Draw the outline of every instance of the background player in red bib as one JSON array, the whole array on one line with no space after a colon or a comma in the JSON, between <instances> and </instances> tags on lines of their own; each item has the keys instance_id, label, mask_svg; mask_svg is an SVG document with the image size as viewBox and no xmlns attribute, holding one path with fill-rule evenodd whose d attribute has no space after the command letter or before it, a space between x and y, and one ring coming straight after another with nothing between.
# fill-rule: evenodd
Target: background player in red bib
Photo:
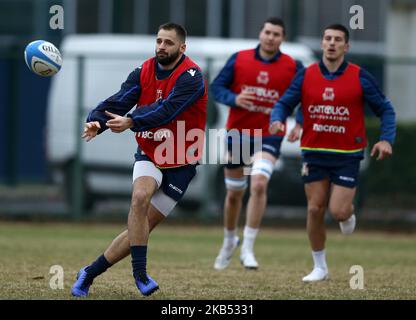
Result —
<instances>
[{"instance_id":1,"label":"background player in red bib","mask_svg":"<svg viewBox=\"0 0 416 320\"><path fill-rule=\"evenodd\" d=\"M250 164L242 158L243 145L249 146L253 161L251 173L250 197L247 206L246 221L244 231L244 238L241 250L240 260L244 267L251 269L257 269L258 265L253 250L254 244L265 209L267 201L267 186L280 152L280 146L285 133L270 134L268 130L271 109L276 102L289 86L297 71L303 68L302 64L280 51L280 47L285 35L285 27L283 21L277 18L269 18L264 22L259 35L260 44L254 49L240 51L231 56L211 86L212 92L216 100L230 107L226 128L229 133L237 133L237 139L228 137L229 162L225 167L225 182L227 191L224 208L224 238L223 245L215 261L214 268L218 270L225 269L229 264L232 256L239 244L239 238L237 234L237 225L242 205L242 201L247 185L247 177L244 173L244 166ZM261 150L253 150L256 140L261 143Z\"/></svg>"},{"instance_id":2,"label":"background player in red bib","mask_svg":"<svg viewBox=\"0 0 416 320\"><path fill-rule=\"evenodd\" d=\"M143 295L150 295L160 287L147 273L146 267L148 238L151 230L167 216L182 197L196 172L196 161L202 157L203 140L205 127L206 117L207 89L200 68L184 54L186 47L186 31L180 24L168 23L160 26L157 34L155 56L133 71L122 85L120 91L97 106L88 116L83 136L88 141L108 128L117 133L130 129L135 132L138 144L133 173L133 187L130 211L128 218L128 229L116 237L104 253L90 265L81 269L72 288L72 295L80 297L87 296L93 280L111 266L130 254L132 259L133 276L137 287ZM194 133L200 133L193 141L181 141L192 129ZM173 157L164 157L162 152L158 152L165 144L169 152L174 150ZM196 156L190 149L196 147ZM125 116L136 105L136 109ZM185 132L179 132L181 127Z\"/></svg>"},{"instance_id":3,"label":"background player in red bib","mask_svg":"<svg viewBox=\"0 0 416 320\"><path fill-rule=\"evenodd\" d=\"M377 86L372 76L362 68L346 61L345 56L349 48L349 32L343 25L335 24L325 28L321 44L323 55L321 62L311 65L297 75L287 92L272 109L270 132L277 132L283 129L283 122L298 103L302 102L303 128L301 146L303 157L302 177L304 181L308 206L307 228L314 264L313 271L303 278L304 283L328 279L328 270L325 254L325 245L326 235L324 221L325 212L328 207L334 219L339 220L342 233L349 234L354 231L356 222L353 201L355 195L360 162L363 158L366 141L364 117L364 101L368 103L372 110L381 119L381 129L380 140L372 147L371 156L377 155L377 160L381 160L392 155L392 146L396 133L396 124L394 108Z\"/></svg>"}]
</instances>

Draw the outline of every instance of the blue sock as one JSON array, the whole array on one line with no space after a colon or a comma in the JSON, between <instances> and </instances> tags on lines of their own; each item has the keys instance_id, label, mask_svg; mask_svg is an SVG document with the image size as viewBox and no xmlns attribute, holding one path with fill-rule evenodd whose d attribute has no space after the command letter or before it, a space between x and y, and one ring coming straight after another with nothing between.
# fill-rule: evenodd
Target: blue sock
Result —
<instances>
[{"instance_id":1,"label":"blue sock","mask_svg":"<svg viewBox=\"0 0 416 320\"><path fill-rule=\"evenodd\" d=\"M113 266L107 260L104 255L103 253L102 255L98 257L96 261L95 261L89 266L85 269L85 270L90 278L93 279L104 272L110 267Z\"/></svg>"},{"instance_id":2,"label":"blue sock","mask_svg":"<svg viewBox=\"0 0 416 320\"><path fill-rule=\"evenodd\" d=\"M130 248L132 260L133 275L137 280L139 275L143 275L146 274L146 266L147 258L146 260L147 252L147 246L131 246Z\"/></svg>"}]
</instances>

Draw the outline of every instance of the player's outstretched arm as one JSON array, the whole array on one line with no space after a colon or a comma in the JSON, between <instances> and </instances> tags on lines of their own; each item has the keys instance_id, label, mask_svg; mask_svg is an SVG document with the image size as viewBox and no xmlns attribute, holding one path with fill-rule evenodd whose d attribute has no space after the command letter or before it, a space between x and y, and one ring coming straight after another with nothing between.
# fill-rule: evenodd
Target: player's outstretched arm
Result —
<instances>
[{"instance_id":1,"label":"player's outstretched arm","mask_svg":"<svg viewBox=\"0 0 416 320\"><path fill-rule=\"evenodd\" d=\"M382 160L392 155L392 147L390 143L387 141L383 140L378 142L373 146L371 153L371 155L372 157L378 153L376 160Z\"/></svg>"},{"instance_id":2,"label":"player's outstretched arm","mask_svg":"<svg viewBox=\"0 0 416 320\"><path fill-rule=\"evenodd\" d=\"M100 123L97 121L91 121L93 122L89 122L85 123L84 127L84 131L81 137L87 141L87 142L91 140L96 136L98 132L101 128Z\"/></svg>"}]
</instances>

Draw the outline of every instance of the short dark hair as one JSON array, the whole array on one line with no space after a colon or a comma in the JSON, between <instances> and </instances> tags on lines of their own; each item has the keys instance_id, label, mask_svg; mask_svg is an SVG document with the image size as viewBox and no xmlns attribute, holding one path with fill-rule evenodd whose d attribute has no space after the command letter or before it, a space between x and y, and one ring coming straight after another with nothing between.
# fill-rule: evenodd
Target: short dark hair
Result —
<instances>
[{"instance_id":1,"label":"short dark hair","mask_svg":"<svg viewBox=\"0 0 416 320\"><path fill-rule=\"evenodd\" d=\"M159 26L158 31L162 30L160 29L167 30L175 30L175 31L179 38L183 43L185 43L187 35L187 31L186 30L183 26L172 22L167 22L169 23L165 23Z\"/></svg>"},{"instance_id":2,"label":"short dark hair","mask_svg":"<svg viewBox=\"0 0 416 320\"><path fill-rule=\"evenodd\" d=\"M274 25L278 25L278 26L282 27L284 36L285 34L285 25L284 21L280 18L276 17L268 17L264 22L261 29L263 29L266 23L270 23Z\"/></svg>"},{"instance_id":3,"label":"short dark hair","mask_svg":"<svg viewBox=\"0 0 416 320\"><path fill-rule=\"evenodd\" d=\"M349 32L347 28L344 25L340 24L332 24L328 26L324 29L324 32L329 29L334 30L342 31L344 33L345 37L345 42L348 43L349 41Z\"/></svg>"}]
</instances>

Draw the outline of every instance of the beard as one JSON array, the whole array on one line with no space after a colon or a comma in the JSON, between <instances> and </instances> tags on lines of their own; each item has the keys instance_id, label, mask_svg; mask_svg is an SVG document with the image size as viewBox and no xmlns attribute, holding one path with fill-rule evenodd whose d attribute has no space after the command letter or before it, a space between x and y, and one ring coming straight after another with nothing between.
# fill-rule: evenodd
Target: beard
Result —
<instances>
[{"instance_id":1,"label":"beard","mask_svg":"<svg viewBox=\"0 0 416 320\"><path fill-rule=\"evenodd\" d=\"M263 49L264 52L269 55L274 55L279 51L277 50L267 50Z\"/></svg>"},{"instance_id":2,"label":"beard","mask_svg":"<svg viewBox=\"0 0 416 320\"><path fill-rule=\"evenodd\" d=\"M260 49L264 52L269 55L273 55L277 53L279 50L279 46L276 44L271 44L261 43L260 45Z\"/></svg>"},{"instance_id":3,"label":"beard","mask_svg":"<svg viewBox=\"0 0 416 320\"><path fill-rule=\"evenodd\" d=\"M157 62L164 66L168 65L172 63L179 57L180 51L178 50L170 55L166 53L165 52L162 56L156 52L156 56Z\"/></svg>"}]
</instances>

